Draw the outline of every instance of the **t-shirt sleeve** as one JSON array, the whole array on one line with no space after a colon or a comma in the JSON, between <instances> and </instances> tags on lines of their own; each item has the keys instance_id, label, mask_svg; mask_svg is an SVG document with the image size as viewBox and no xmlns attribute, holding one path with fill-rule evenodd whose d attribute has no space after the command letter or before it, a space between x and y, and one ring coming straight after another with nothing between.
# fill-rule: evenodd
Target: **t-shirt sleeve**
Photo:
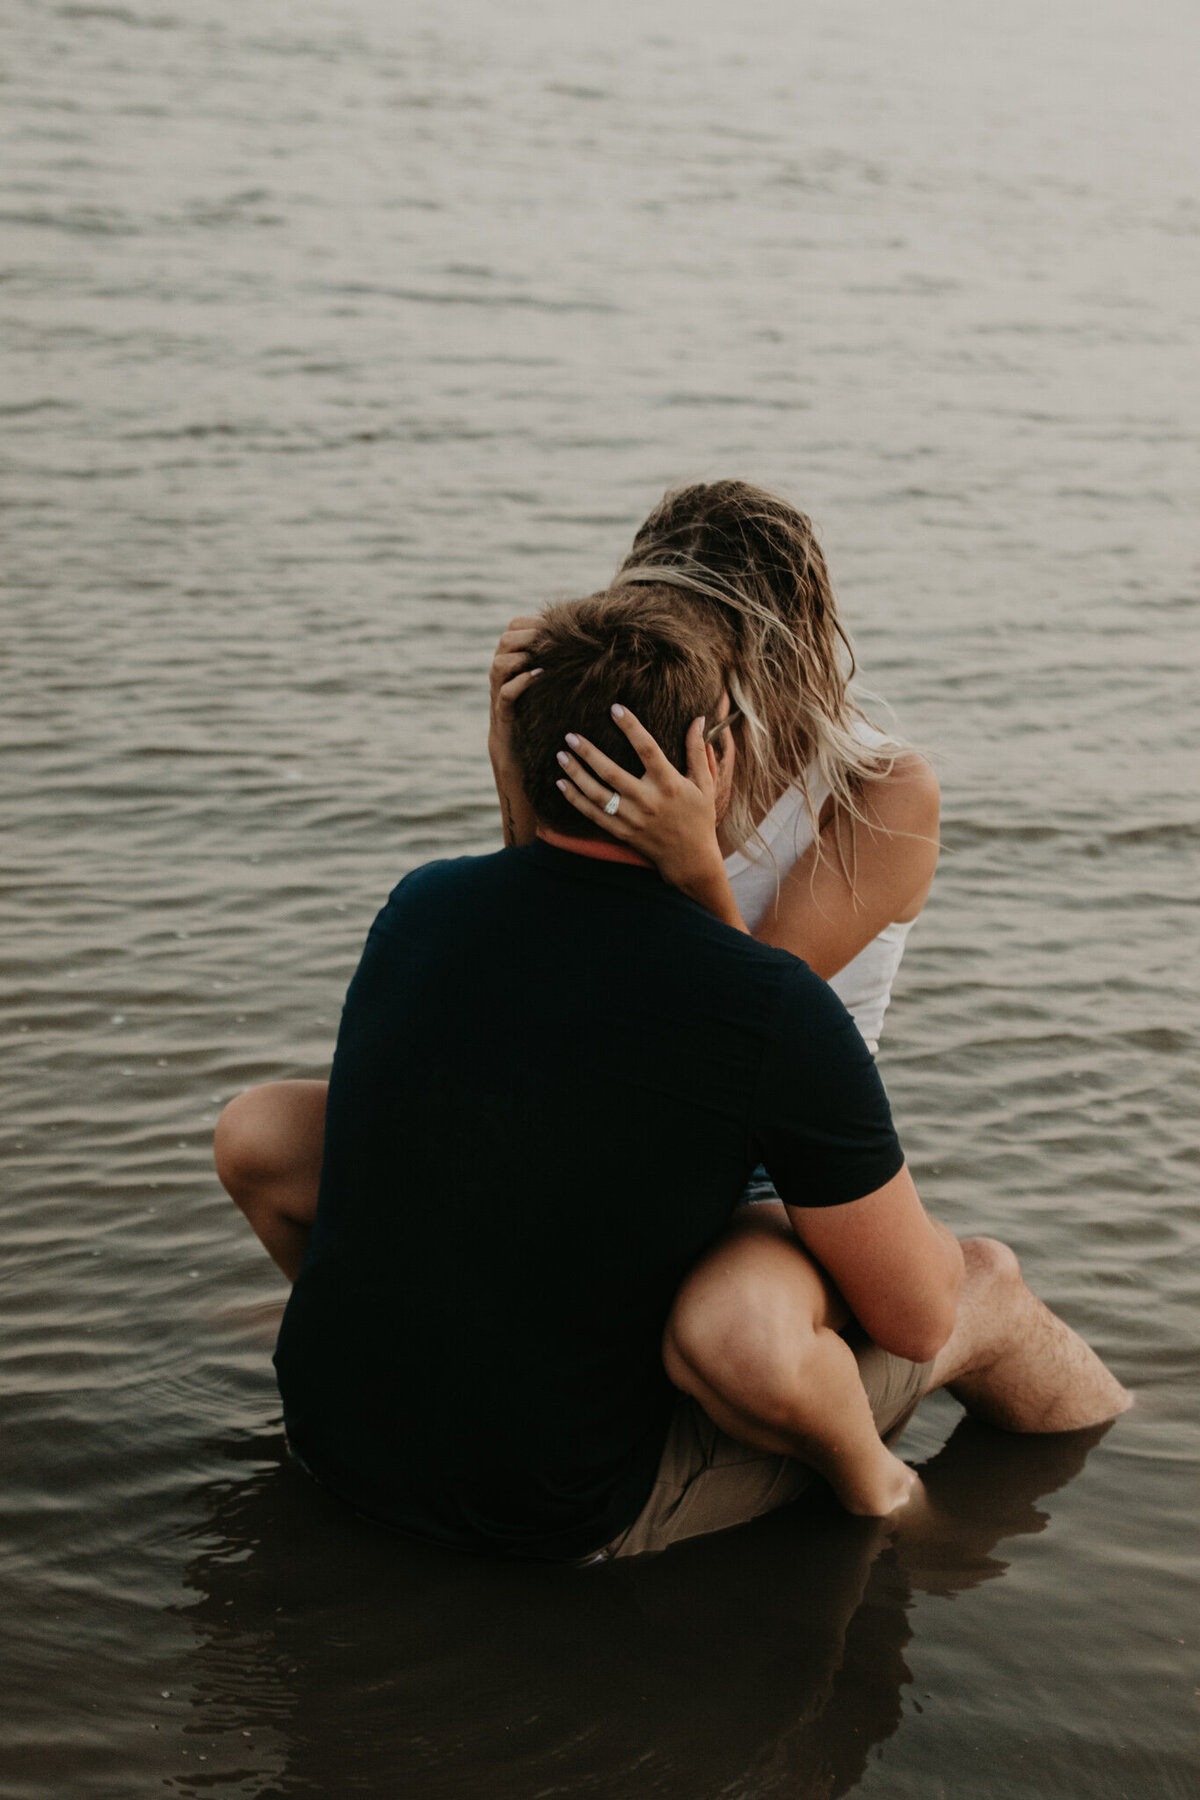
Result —
<instances>
[{"instance_id":1,"label":"t-shirt sleeve","mask_svg":"<svg viewBox=\"0 0 1200 1800\"><path fill-rule=\"evenodd\" d=\"M802 963L785 974L760 1074L751 1124L752 1145L785 1202L800 1207L839 1205L875 1192L898 1173L905 1159L893 1125L885 1089L869 1052L851 1017L831 988Z\"/></svg>"}]
</instances>

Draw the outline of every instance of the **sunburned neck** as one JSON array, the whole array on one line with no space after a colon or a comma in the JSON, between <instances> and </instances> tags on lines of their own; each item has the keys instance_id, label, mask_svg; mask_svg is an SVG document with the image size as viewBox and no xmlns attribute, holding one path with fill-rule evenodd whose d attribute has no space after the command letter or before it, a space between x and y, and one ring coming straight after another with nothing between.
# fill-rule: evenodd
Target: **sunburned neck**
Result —
<instances>
[{"instance_id":1,"label":"sunburned neck","mask_svg":"<svg viewBox=\"0 0 1200 1800\"><path fill-rule=\"evenodd\" d=\"M570 836L539 824L537 828L537 835L539 839L556 848L595 859L628 864L644 868L652 868L653 864L649 860L630 848L608 837L597 838Z\"/></svg>"}]
</instances>

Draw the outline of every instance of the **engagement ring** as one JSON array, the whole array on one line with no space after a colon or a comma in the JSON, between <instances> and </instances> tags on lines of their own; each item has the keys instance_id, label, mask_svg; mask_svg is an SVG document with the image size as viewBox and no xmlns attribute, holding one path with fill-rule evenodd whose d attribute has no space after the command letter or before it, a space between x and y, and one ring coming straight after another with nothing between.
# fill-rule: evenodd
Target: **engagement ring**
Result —
<instances>
[{"instance_id":1,"label":"engagement ring","mask_svg":"<svg viewBox=\"0 0 1200 1800\"><path fill-rule=\"evenodd\" d=\"M614 816L618 811L620 803L620 795L614 791L603 810L607 816Z\"/></svg>"}]
</instances>

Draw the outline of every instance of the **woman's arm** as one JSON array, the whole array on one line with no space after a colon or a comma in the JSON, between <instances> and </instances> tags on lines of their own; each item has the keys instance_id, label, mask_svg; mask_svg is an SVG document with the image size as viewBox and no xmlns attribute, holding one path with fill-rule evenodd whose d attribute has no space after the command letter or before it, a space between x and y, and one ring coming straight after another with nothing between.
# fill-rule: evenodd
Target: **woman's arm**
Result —
<instances>
[{"instance_id":1,"label":"woman's arm","mask_svg":"<svg viewBox=\"0 0 1200 1800\"><path fill-rule=\"evenodd\" d=\"M536 817L524 793L511 746L512 710L514 701L542 670L526 668L530 659L527 647L534 639L540 621L534 616L513 619L499 640L490 670L490 716L488 746L501 812L505 847L515 847L531 843L536 835Z\"/></svg>"},{"instance_id":2,"label":"woman's arm","mask_svg":"<svg viewBox=\"0 0 1200 1800\"><path fill-rule=\"evenodd\" d=\"M755 937L801 956L822 978L829 979L848 963L890 923L915 919L928 895L938 857L939 787L930 765L916 752L903 752L887 775L864 784L861 819L855 820L844 809L832 808L819 837L781 880L778 898L757 927Z\"/></svg>"}]
</instances>

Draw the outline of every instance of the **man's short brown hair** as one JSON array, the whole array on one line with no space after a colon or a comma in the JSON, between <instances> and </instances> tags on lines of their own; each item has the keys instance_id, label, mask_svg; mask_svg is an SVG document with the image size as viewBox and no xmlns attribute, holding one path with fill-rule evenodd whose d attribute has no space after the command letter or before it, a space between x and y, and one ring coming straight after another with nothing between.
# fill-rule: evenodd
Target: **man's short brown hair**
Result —
<instances>
[{"instance_id":1,"label":"man's short brown hair","mask_svg":"<svg viewBox=\"0 0 1200 1800\"><path fill-rule=\"evenodd\" d=\"M717 620L689 604L674 587L640 584L549 607L542 615L536 640L529 645L532 666L545 670L515 702L514 747L525 793L539 820L554 830L577 836L598 836L597 829L562 796L555 783L564 774L556 759L568 730L581 735L630 772L640 777L643 765L610 715L614 702L628 706L680 771L686 767L685 736L698 714L714 720L725 684L727 646Z\"/></svg>"}]
</instances>

